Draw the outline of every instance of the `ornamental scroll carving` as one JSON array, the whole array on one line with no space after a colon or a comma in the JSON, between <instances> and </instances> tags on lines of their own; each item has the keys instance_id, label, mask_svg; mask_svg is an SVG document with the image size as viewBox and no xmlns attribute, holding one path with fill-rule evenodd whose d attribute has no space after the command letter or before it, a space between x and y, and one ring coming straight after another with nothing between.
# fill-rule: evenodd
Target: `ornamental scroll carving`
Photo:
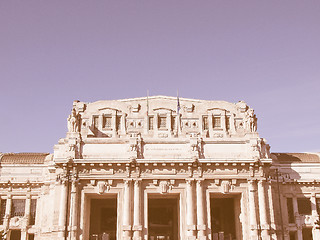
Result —
<instances>
[{"instance_id":1,"label":"ornamental scroll carving","mask_svg":"<svg viewBox=\"0 0 320 240\"><path fill-rule=\"evenodd\" d=\"M153 183L154 185L158 185L158 189L160 193L161 194L165 194L172 190L174 183L175 185L175 180L154 180Z\"/></svg>"},{"instance_id":2,"label":"ornamental scroll carving","mask_svg":"<svg viewBox=\"0 0 320 240\"><path fill-rule=\"evenodd\" d=\"M97 186L97 190L99 194L102 194L106 192L110 191L111 185L112 187L113 180L110 180L106 181L102 181L98 182Z\"/></svg>"},{"instance_id":3,"label":"ornamental scroll carving","mask_svg":"<svg viewBox=\"0 0 320 240\"><path fill-rule=\"evenodd\" d=\"M234 179L232 180L221 180L220 187L220 191L225 194L226 194L233 190L235 186L236 182L236 180Z\"/></svg>"}]
</instances>

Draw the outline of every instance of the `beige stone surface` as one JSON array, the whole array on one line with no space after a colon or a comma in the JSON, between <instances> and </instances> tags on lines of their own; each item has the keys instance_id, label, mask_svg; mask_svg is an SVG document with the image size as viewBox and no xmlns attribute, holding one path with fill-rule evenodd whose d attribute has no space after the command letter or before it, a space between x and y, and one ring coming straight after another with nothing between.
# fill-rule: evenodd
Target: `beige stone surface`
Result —
<instances>
[{"instance_id":1,"label":"beige stone surface","mask_svg":"<svg viewBox=\"0 0 320 240\"><path fill-rule=\"evenodd\" d=\"M293 234L300 240L303 232L312 229L313 239L320 239L318 226L315 222L319 217L316 207L320 198L320 187L317 178L320 173L319 153L300 154L270 153L270 147L257 131L257 119L253 110L243 101L236 103L190 99L162 96L154 96L141 98L99 101L91 103L74 101L71 113L67 120L68 133L53 146L54 154L12 154L5 153L0 155L0 186L2 223L0 228L8 231L9 236L15 230L21 230L21 239L30 239L33 233L36 239L77 239L86 240L93 239L92 221L103 221L98 217L93 219L91 213L95 200L116 199L116 228L115 235L117 239L157 239L153 234L154 224L149 221L149 211L154 203L166 202L174 211L171 239L215 239L219 236L225 239L231 234L233 239L287 239ZM311 210L303 213L297 208L302 198L309 199ZM17 204L17 199L24 199L24 213L14 217L17 211L11 206ZM216 216L217 208L226 216L234 216L227 222ZM293 222L289 220L290 214L290 199L292 199ZM30 204L32 199L36 199L36 208ZM109 233L105 233L100 236L108 240ZM165 233L158 235L159 239L165 239ZM36 220L32 220L32 210ZM218 219L224 223L217 223Z\"/></svg>"}]
</instances>

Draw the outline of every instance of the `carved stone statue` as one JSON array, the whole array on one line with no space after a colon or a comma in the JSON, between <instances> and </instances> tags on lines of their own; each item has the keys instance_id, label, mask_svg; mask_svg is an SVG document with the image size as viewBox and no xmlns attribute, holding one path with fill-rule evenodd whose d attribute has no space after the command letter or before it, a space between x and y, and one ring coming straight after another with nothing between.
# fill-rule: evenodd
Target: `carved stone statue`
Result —
<instances>
[{"instance_id":1,"label":"carved stone statue","mask_svg":"<svg viewBox=\"0 0 320 240\"><path fill-rule=\"evenodd\" d=\"M71 113L68 118L68 131L71 132L79 132L80 130L80 123L79 114L77 114L75 109L73 108Z\"/></svg>"},{"instance_id":2,"label":"carved stone statue","mask_svg":"<svg viewBox=\"0 0 320 240\"><path fill-rule=\"evenodd\" d=\"M254 112L254 110L250 108L249 108L246 113L245 124L246 129L250 131L251 132L256 132L257 128L256 119Z\"/></svg>"},{"instance_id":3,"label":"carved stone statue","mask_svg":"<svg viewBox=\"0 0 320 240\"><path fill-rule=\"evenodd\" d=\"M143 153L142 152L143 148L142 150L142 141L143 143L141 136L141 135L139 132L136 136L131 138L129 144L129 152L133 153L135 157L142 158Z\"/></svg>"}]
</instances>

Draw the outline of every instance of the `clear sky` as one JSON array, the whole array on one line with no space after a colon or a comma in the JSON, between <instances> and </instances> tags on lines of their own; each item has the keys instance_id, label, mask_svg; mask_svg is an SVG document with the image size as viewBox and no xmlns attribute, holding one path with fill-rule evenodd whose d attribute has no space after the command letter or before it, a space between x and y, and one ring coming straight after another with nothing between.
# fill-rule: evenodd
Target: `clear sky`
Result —
<instances>
[{"instance_id":1,"label":"clear sky","mask_svg":"<svg viewBox=\"0 0 320 240\"><path fill-rule=\"evenodd\" d=\"M266 0L262 1L182 0L135 0L91 1L85 0L67 1L49 0L8 1L2 0L0 4L0 99L1 103L0 122L0 152L53 152L53 145L66 134L66 119L71 110L73 100L90 101L139 97L145 96L148 88L151 95L161 95L176 96L177 88L181 97L235 102L243 100L253 107L258 117L258 132L270 143L272 152L297 152L320 151L320 0Z\"/></svg>"}]
</instances>

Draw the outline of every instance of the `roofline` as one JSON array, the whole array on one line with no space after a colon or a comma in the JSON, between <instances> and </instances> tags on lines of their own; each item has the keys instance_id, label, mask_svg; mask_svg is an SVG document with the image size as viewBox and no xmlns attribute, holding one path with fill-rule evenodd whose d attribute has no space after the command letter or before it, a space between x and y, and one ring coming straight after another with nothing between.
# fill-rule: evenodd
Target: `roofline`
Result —
<instances>
[{"instance_id":1,"label":"roofline","mask_svg":"<svg viewBox=\"0 0 320 240\"><path fill-rule=\"evenodd\" d=\"M95 101L91 102L83 102L89 104L91 103L107 101L118 101L122 102L133 101L138 101L145 100L145 102L148 98L150 100L160 98L160 99L177 100L177 97L161 95L153 95L155 96L151 96L132 98L118 99L100 100ZM235 104L236 103L226 101L224 100L209 100L199 99L187 98L179 97L180 102L181 101L200 102L206 101L207 102L223 102L231 104Z\"/></svg>"}]
</instances>

